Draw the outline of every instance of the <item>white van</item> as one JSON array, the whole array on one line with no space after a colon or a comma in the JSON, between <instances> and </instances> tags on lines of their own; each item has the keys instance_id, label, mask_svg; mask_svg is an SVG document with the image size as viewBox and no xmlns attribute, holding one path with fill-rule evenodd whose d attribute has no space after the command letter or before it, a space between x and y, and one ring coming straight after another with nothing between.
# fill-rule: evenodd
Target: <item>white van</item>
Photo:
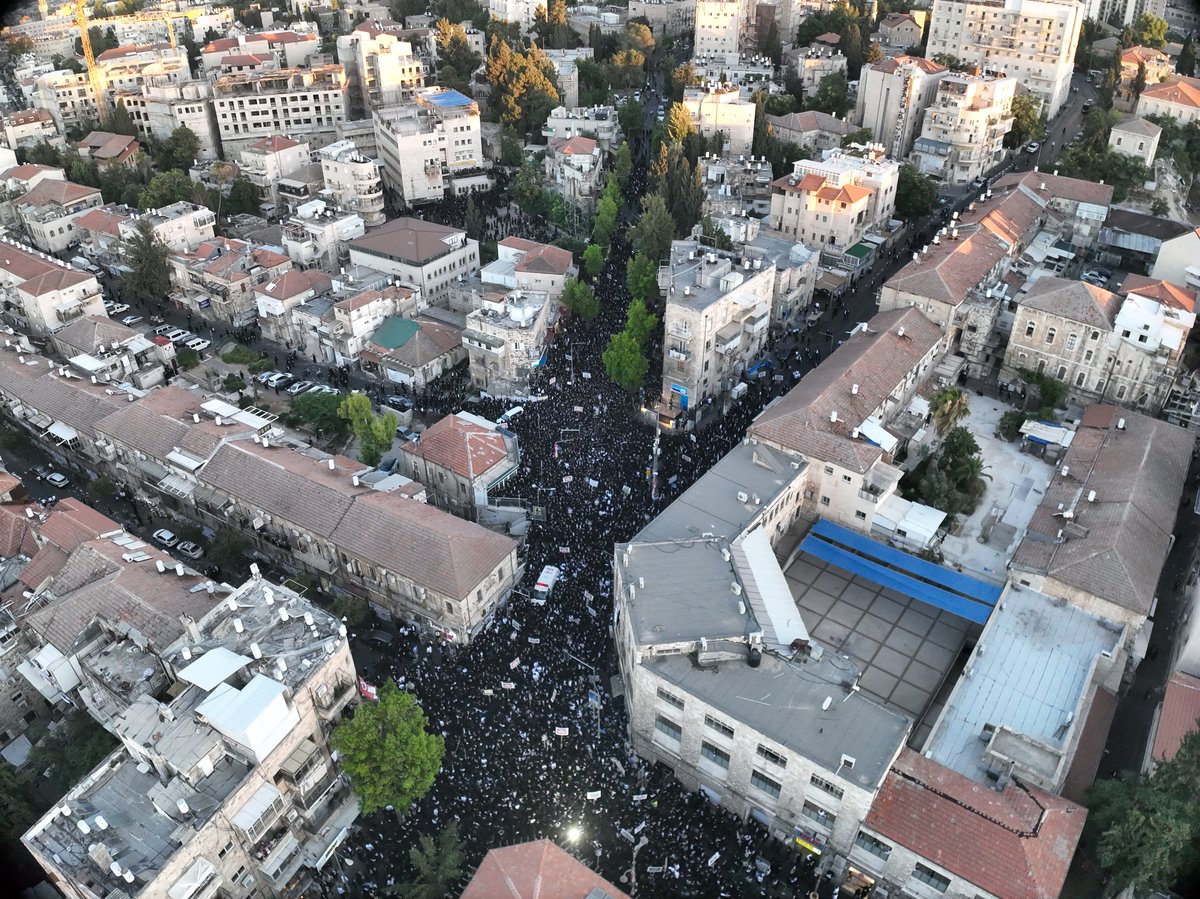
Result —
<instances>
[{"instance_id":1,"label":"white van","mask_svg":"<svg viewBox=\"0 0 1200 899\"><path fill-rule=\"evenodd\" d=\"M523 406L515 406L503 413L498 419L498 423L506 425L509 424L523 413Z\"/></svg>"},{"instance_id":2,"label":"white van","mask_svg":"<svg viewBox=\"0 0 1200 899\"><path fill-rule=\"evenodd\" d=\"M550 595L562 572L558 567L551 565L546 565L542 570L533 591L532 600L538 604L543 604Z\"/></svg>"}]
</instances>

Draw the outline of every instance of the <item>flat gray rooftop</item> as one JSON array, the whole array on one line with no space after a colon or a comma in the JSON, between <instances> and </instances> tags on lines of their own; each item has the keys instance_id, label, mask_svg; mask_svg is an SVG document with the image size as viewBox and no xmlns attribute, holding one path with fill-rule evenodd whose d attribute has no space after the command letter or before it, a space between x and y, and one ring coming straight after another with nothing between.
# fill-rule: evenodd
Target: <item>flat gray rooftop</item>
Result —
<instances>
[{"instance_id":1,"label":"flat gray rooftop","mask_svg":"<svg viewBox=\"0 0 1200 899\"><path fill-rule=\"evenodd\" d=\"M974 780L984 782L986 744L978 738L985 725L1004 726L1058 750L1065 750L1070 731L1062 726L1075 711L1088 685L1092 663L1103 650L1112 651L1121 639L1121 630L1115 625L1069 604L1059 604L1042 594L1024 589L1011 589L993 613L969 664L973 674L958 681L923 750L928 757ZM1076 714L1075 726L1082 727L1085 715Z\"/></svg>"},{"instance_id":2,"label":"flat gray rooftop","mask_svg":"<svg viewBox=\"0 0 1200 899\"><path fill-rule=\"evenodd\" d=\"M965 620L804 553L800 553L785 572L811 638L828 651L849 656L861 673L860 690L918 722L923 717L959 654L972 625Z\"/></svg>"},{"instance_id":3,"label":"flat gray rooftop","mask_svg":"<svg viewBox=\"0 0 1200 899\"><path fill-rule=\"evenodd\" d=\"M807 463L802 456L783 452L756 442L742 442L735 446L687 490L658 515L634 538L634 542L676 539L686 535L697 536L708 533L731 540L740 534L761 510L772 502L804 473ZM738 493L744 493L748 498L746 502L739 500ZM756 495L761 502L753 502Z\"/></svg>"},{"instance_id":4,"label":"flat gray rooftop","mask_svg":"<svg viewBox=\"0 0 1200 899\"><path fill-rule=\"evenodd\" d=\"M859 693L849 693L840 683L844 674L833 658L789 662L766 652L759 668L752 668L744 661L724 662L714 667L700 668L686 655L667 655L643 658L643 668L714 708L830 770L868 790L877 787L909 731L910 719ZM843 753L856 759L852 770L840 767ZM827 697L833 700L827 712L821 708Z\"/></svg>"}]
</instances>

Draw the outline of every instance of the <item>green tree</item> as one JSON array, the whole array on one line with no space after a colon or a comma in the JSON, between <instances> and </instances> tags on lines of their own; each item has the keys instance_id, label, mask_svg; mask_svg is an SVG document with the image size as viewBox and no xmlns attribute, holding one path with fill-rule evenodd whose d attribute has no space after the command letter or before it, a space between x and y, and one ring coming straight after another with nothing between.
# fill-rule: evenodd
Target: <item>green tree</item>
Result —
<instances>
[{"instance_id":1,"label":"green tree","mask_svg":"<svg viewBox=\"0 0 1200 899\"><path fill-rule=\"evenodd\" d=\"M939 436L944 435L956 427L961 420L967 415L969 408L969 397L964 391L958 388L947 388L942 390L934 396L930 405L930 413L937 432Z\"/></svg>"},{"instance_id":2,"label":"green tree","mask_svg":"<svg viewBox=\"0 0 1200 899\"><path fill-rule=\"evenodd\" d=\"M862 30L855 22L847 25L838 47L846 58L846 78L851 80L858 79L865 57Z\"/></svg>"},{"instance_id":3,"label":"green tree","mask_svg":"<svg viewBox=\"0 0 1200 899\"><path fill-rule=\"evenodd\" d=\"M58 150L51 144L43 140L27 150L25 156L25 162L52 166L61 167L61 156Z\"/></svg>"},{"instance_id":4,"label":"green tree","mask_svg":"<svg viewBox=\"0 0 1200 899\"><path fill-rule=\"evenodd\" d=\"M1166 21L1150 13L1142 13L1122 33L1122 42L1131 41L1125 46L1146 46L1160 49L1165 47L1168 28Z\"/></svg>"},{"instance_id":5,"label":"green tree","mask_svg":"<svg viewBox=\"0 0 1200 899\"><path fill-rule=\"evenodd\" d=\"M118 741L84 711L73 711L66 715L55 730L30 751L29 770L39 771L51 769L46 786L51 795L62 795L90 772L119 745Z\"/></svg>"},{"instance_id":6,"label":"green tree","mask_svg":"<svg viewBox=\"0 0 1200 899\"><path fill-rule=\"evenodd\" d=\"M170 250L157 235L148 219L142 218L136 222L134 232L125 242L123 249L123 260L131 269L121 281L121 293L124 300L137 302L144 301L156 304L164 304L171 288L170 267L168 260Z\"/></svg>"},{"instance_id":7,"label":"green tree","mask_svg":"<svg viewBox=\"0 0 1200 899\"><path fill-rule=\"evenodd\" d=\"M1156 197L1152 202L1151 207L1151 214L1155 216L1162 217L1169 215L1170 211L1170 204L1164 199L1160 197Z\"/></svg>"},{"instance_id":8,"label":"green tree","mask_svg":"<svg viewBox=\"0 0 1200 899\"><path fill-rule=\"evenodd\" d=\"M543 215L549 211L548 199L543 184L543 172L534 160L528 158L522 165L510 187L510 197L522 210L531 215Z\"/></svg>"},{"instance_id":9,"label":"green tree","mask_svg":"<svg viewBox=\"0 0 1200 899\"><path fill-rule=\"evenodd\" d=\"M87 486L87 490L89 497L96 499L109 499L114 496L117 490L117 486L113 480L106 476L101 476L90 481Z\"/></svg>"},{"instance_id":10,"label":"green tree","mask_svg":"<svg viewBox=\"0 0 1200 899\"><path fill-rule=\"evenodd\" d=\"M708 244L722 250L731 251L735 248L731 237L719 226L715 223L711 217L706 215L701 221L703 237Z\"/></svg>"},{"instance_id":11,"label":"green tree","mask_svg":"<svg viewBox=\"0 0 1200 899\"><path fill-rule=\"evenodd\" d=\"M861 128L844 136L841 141L842 148L850 147L853 143L863 145L874 142L873 131L869 128Z\"/></svg>"},{"instance_id":12,"label":"green tree","mask_svg":"<svg viewBox=\"0 0 1200 899\"><path fill-rule=\"evenodd\" d=\"M180 201L191 200L196 186L189 176L182 171L172 170L156 174L140 193L138 199L138 206L143 209L155 209L167 206Z\"/></svg>"},{"instance_id":13,"label":"green tree","mask_svg":"<svg viewBox=\"0 0 1200 899\"><path fill-rule=\"evenodd\" d=\"M624 191L627 187L632 170L632 159L629 144L626 140L618 148L613 166L612 173L616 176L620 191Z\"/></svg>"},{"instance_id":14,"label":"green tree","mask_svg":"<svg viewBox=\"0 0 1200 899\"><path fill-rule=\"evenodd\" d=\"M207 550L208 559L223 569L237 571L245 561L245 554L251 547L250 541L238 532L224 528L218 530L215 536L209 543Z\"/></svg>"},{"instance_id":15,"label":"green tree","mask_svg":"<svg viewBox=\"0 0 1200 899\"><path fill-rule=\"evenodd\" d=\"M110 124L110 128L113 133L129 136L137 136L137 130L127 109L124 102L117 101Z\"/></svg>"},{"instance_id":16,"label":"green tree","mask_svg":"<svg viewBox=\"0 0 1200 899\"><path fill-rule=\"evenodd\" d=\"M593 241L602 246L609 246L618 216L618 210L616 202L610 197L605 196L599 201L593 227Z\"/></svg>"},{"instance_id":17,"label":"green tree","mask_svg":"<svg viewBox=\"0 0 1200 899\"><path fill-rule=\"evenodd\" d=\"M631 87L641 82L645 71L646 57L640 52L634 49L618 50L611 58L609 64L612 82L623 87Z\"/></svg>"},{"instance_id":18,"label":"green tree","mask_svg":"<svg viewBox=\"0 0 1200 899\"><path fill-rule=\"evenodd\" d=\"M692 227L700 221L705 196L699 170L694 170L686 158L680 145L672 145L668 152L668 165L666 176L660 180L658 190L674 222L674 236L682 238L690 234Z\"/></svg>"},{"instance_id":19,"label":"green tree","mask_svg":"<svg viewBox=\"0 0 1200 899\"><path fill-rule=\"evenodd\" d=\"M632 98L627 98L618 109L618 122L624 134L630 136L641 133L645 119L645 109L641 102Z\"/></svg>"},{"instance_id":20,"label":"green tree","mask_svg":"<svg viewBox=\"0 0 1200 899\"><path fill-rule=\"evenodd\" d=\"M466 857L457 820L451 820L435 840L427 834L421 834L416 845L409 848L409 857L414 876L412 880L389 891L404 899L441 899L458 893L458 887L464 875Z\"/></svg>"},{"instance_id":21,"label":"green tree","mask_svg":"<svg viewBox=\"0 0 1200 899\"><path fill-rule=\"evenodd\" d=\"M594 280L602 271L606 260L604 251L600 245L592 242L584 251L582 259L585 270L589 276Z\"/></svg>"},{"instance_id":22,"label":"green tree","mask_svg":"<svg viewBox=\"0 0 1200 899\"><path fill-rule=\"evenodd\" d=\"M937 207L937 190L933 182L910 164L903 164L899 170L896 194L895 210L898 217L907 221L917 220L927 215Z\"/></svg>"},{"instance_id":23,"label":"green tree","mask_svg":"<svg viewBox=\"0 0 1200 899\"><path fill-rule=\"evenodd\" d=\"M770 58L775 66L780 66L782 57L782 42L778 26L773 17L767 29L767 31L760 48L762 54Z\"/></svg>"},{"instance_id":24,"label":"green tree","mask_svg":"<svg viewBox=\"0 0 1200 899\"><path fill-rule=\"evenodd\" d=\"M292 399L289 423L293 426L305 425L318 436L334 438L344 435L349 427L349 423L338 414L342 401L341 394L313 393L304 393Z\"/></svg>"},{"instance_id":25,"label":"green tree","mask_svg":"<svg viewBox=\"0 0 1200 899\"><path fill-rule=\"evenodd\" d=\"M676 102L681 102L685 88L694 86L699 80L694 64L690 62L684 62L672 69L666 85L666 95Z\"/></svg>"},{"instance_id":26,"label":"green tree","mask_svg":"<svg viewBox=\"0 0 1200 899\"><path fill-rule=\"evenodd\" d=\"M661 196L656 194L643 197L642 206L642 213L637 223L629 232L632 247L635 253L639 253L656 262L663 259L668 255L675 227L674 221Z\"/></svg>"},{"instance_id":27,"label":"green tree","mask_svg":"<svg viewBox=\"0 0 1200 899\"><path fill-rule=\"evenodd\" d=\"M1183 41L1181 49L1176 61L1175 71L1179 74L1190 77L1194 75L1196 59L1192 35L1188 34Z\"/></svg>"},{"instance_id":28,"label":"green tree","mask_svg":"<svg viewBox=\"0 0 1200 899\"><path fill-rule=\"evenodd\" d=\"M175 129L159 148L157 159L160 169L176 169L188 171L199 157L199 140L195 133L184 124Z\"/></svg>"},{"instance_id":29,"label":"green tree","mask_svg":"<svg viewBox=\"0 0 1200 899\"><path fill-rule=\"evenodd\" d=\"M510 167L519 167L524 162L524 155L521 141L515 130L510 127L506 127L501 130L500 157L501 164Z\"/></svg>"},{"instance_id":30,"label":"green tree","mask_svg":"<svg viewBox=\"0 0 1200 899\"><path fill-rule=\"evenodd\" d=\"M679 143L696 130L690 113L681 102L673 102L668 109L663 124L664 139L670 143Z\"/></svg>"},{"instance_id":31,"label":"green tree","mask_svg":"<svg viewBox=\"0 0 1200 899\"><path fill-rule=\"evenodd\" d=\"M816 90L809 99L806 108L824 112L839 117L845 116L852 104L849 94L848 82L846 76L840 73L832 73L822 77Z\"/></svg>"},{"instance_id":32,"label":"green tree","mask_svg":"<svg viewBox=\"0 0 1200 899\"><path fill-rule=\"evenodd\" d=\"M599 303L591 286L574 278L570 278L565 282L562 297L562 302L573 315L578 317L585 321L591 321L598 315L600 308Z\"/></svg>"},{"instance_id":33,"label":"green tree","mask_svg":"<svg viewBox=\"0 0 1200 899\"><path fill-rule=\"evenodd\" d=\"M613 334L602 356L602 360L609 378L628 393L635 394L643 384L649 365L636 340L628 331L621 331Z\"/></svg>"},{"instance_id":34,"label":"green tree","mask_svg":"<svg viewBox=\"0 0 1200 899\"><path fill-rule=\"evenodd\" d=\"M658 298L659 290L657 280L657 273L658 267L655 261L642 254L635 254L628 261L626 267L626 282L632 298L647 301Z\"/></svg>"},{"instance_id":35,"label":"green tree","mask_svg":"<svg viewBox=\"0 0 1200 899\"><path fill-rule=\"evenodd\" d=\"M480 55L471 49L464 25L441 18L434 23L435 40L438 48L438 79L442 85L454 88L470 95L472 75L482 62Z\"/></svg>"},{"instance_id":36,"label":"green tree","mask_svg":"<svg viewBox=\"0 0 1200 899\"><path fill-rule=\"evenodd\" d=\"M1018 93L1013 99L1011 106L1013 121L1010 131L1004 136L1004 146L1011 148L1019 148L1034 140L1043 140L1045 135L1045 120L1041 114L1041 104L1034 95L1026 93Z\"/></svg>"},{"instance_id":37,"label":"green tree","mask_svg":"<svg viewBox=\"0 0 1200 899\"><path fill-rule=\"evenodd\" d=\"M644 350L659 323L658 316L650 312L643 300L635 299L628 305L625 330L634 340L640 349Z\"/></svg>"},{"instance_id":38,"label":"green tree","mask_svg":"<svg viewBox=\"0 0 1200 899\"><path fill-rule=\"evenodd\" d=\"M952 54L943 53L933 55L932 61L944 66L951 71L961 71L965 70L967 64L956 56Z\"/></svg>"},{"instance_id":39,"label":"green tree","mask_svg":"<svg viewBox=\"0 0 1200 899\"><path fill-rule=\"evenodd\" d=\"M372 467L377 466L385 453L391 449L395 436L397 424L397 416L389 411L378 417L373 413L371 401L365 394L356 392L347 396L341 403L337 415L349 421L359 445L359 460Z\"/></svg>"},{"instance_id":40,"label":"green tree","mask_svg":"<svg viewBox=\"0 0 1200 899\"><path fill-rule=\"evenodd\" d=\"M244 379L236 372L231 372L225 376L222 386L225 391L231 393L239 393L246 389L247 385Z\"/></svg>"},{"instance_id":41,"label":"green tree","mask_svg":"<svg viewBox=\"0 0 1200 899\"><path fill-rule=\"evenodd\" d=\"M183 347L176 350L176 362L177 368L181 371L188 371L193 369L200 364L200 358L197 352L187 347Z\"/></svg>"},{"instance_id":42,"label":"green tree","mask_svg":"<svg viewBox=\"0 0 1200 899\"><path fill-rule=\"evenodd\" d=\"M369 815L391 806L400 821L412 804L427 793L440 769L444 751L444 741L439 734L427 732L427 718L411 693L400 690L393 679L388 678L378 691L378 702L362 703L352 717L337 724L329 742L340 754L339 766L349 776L352 787L360 799L363 813Z\"/></svg>"},{"instance_id":43,"label":"green tree","mask_svg":"<svg viewBox=\"0 0 1200 899\"><path fill-rule=\"evenodd\" d=\"M477 240L481 238L483 232L484 222L483 217L476 205L473 196L469 196L466 203L465 212L464 225L469 237Z\"/></svg>"},{"instance_id":44,"label":"green tree","mask_svg":"<svg viewBox=\"0 0 1200 899\"><path fill-rule=\"evenodd\" d=\"M1134 79L1131 85L1131 92L1136 97L1140 97L1146 86L1146 79L1147 75L1145 63L1139 60L1137 71Z\"/></svg>"},{"instance_id":45,"label":"green tree","mask_svg":"<svg viewBox=\"0 0 1200 899\"><path fill-rule=\"evenodd\" d=\"M618 47L623 50L635 50L644 57L650 55L656 46L652 31L646 24L635 21L629 21L618 35L617 42Z\"/></svg>"}]
</instances>

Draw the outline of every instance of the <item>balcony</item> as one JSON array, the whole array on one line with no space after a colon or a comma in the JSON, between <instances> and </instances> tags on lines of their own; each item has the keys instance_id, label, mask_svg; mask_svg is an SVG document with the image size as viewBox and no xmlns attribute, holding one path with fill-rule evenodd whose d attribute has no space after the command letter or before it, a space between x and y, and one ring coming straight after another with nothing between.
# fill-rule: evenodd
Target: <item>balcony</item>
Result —
<instances>
[{"instance_id":1,"label":"balcony","mask_svg":"<svg viewBox=\"0 0 1200 899\"><path fill-rule=\"evenodd\" d=\"M691 358L691 351L686 348L677 348L673 347L668 349L668 357L673 360L685 362Z\"/></svg>"}]
</instances>

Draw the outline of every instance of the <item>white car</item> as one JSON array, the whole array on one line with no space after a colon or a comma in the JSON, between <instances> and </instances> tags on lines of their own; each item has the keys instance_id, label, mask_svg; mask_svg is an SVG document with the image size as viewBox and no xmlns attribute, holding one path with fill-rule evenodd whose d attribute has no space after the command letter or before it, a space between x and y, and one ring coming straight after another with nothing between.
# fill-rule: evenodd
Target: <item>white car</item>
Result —
<instances>
[{"instance_id":1,"label":"white car","mask_svg":"<svg viewBox=\"0 0 1200 899\"><path fill-rule=\"evenodd\" d=\"M183 346L189 341L195 339L196 335L191 332L185 330L176 335L169 338L176 346Z\"/></svg>"},{"instance_id":2,"label":"white car","mask_svg":"<svg viewBox=\"0 0 1200 899\"><path fill-rule=\"evenodd\" d=\"M197 337L186 342L185 346L190 349L198 353L208 348L212 344L209 340Z\"/></svg>"},{"instance_id":3,"label":"white car","mask_svg":"<svg viewBox=\"0 0 1200 899\"><path fill-rule=\"evenodd\" d=\"M188 337L192 336L185 329L173 328L161 335L172 342L177 344L180 338Z\"/></svg>"},{"instance_id":4,"label":"white car","mask_svg":"<svg viewBox=\"0 0 1200 899\"><path fill-rule=\"evenodd\" d=\"M143 317L139 315L134 314L132 315L128 315L122 318L120 322L124 325L129 326L139 323L143 321Z\"/></svg>"},{"instance_id":5,"label":"white car","mask_svg":"<svg viewBox=\"0 0 1200 899\"><path fill-rule=\"evenodd\" d=\"M200 559L204 554L204 549L195 543L190 541L180 542L176 547L176 551L192 559Z\"/></svg>"},{"instance_id":6,"label":"white car","mask_svg":"<svg viewBox=\"0 0 1200 899\"><path fill-rule=\"evenodd\" d=\"M314 386L313 382L306 380L301 380L287 387L286 391L289 395L296 396L305 392L306 392Z\"/></svg>"},{"instance_id":7,"label":"white car","mask_svg":"<svg viewBox=\"0 0 1200 899\"><path fill-rule=\"evenodd\" d=\"M1027 152L1034 153L1039 150L1041 145L1040 142L1034 141L1028 144L1025 148Z\"/></svg>"},{"instance_id":8,"label":"white car","mask_svg":"<svg viewBox=\"0 0 1200 899\"><path fill-rule=\"evenodd\" d=\"M321 384L317 384L309 389L306 393L335 394L335 395L341 392L327 385Z\"/></svg>"},{"instance_id":9,"label":"white car","mask_svg":"<svg viewBox=\"0 0 1200 899\"><path fill-rule=\"evenodd\" d=\"M254 379L260 384L265 384L272 378L282 373L275 370L271 370L260 373Z\"/></svg>"},{"instance_id":10,"label":"white car","mask_svg":"<svg viewBox=\"0 0 1200 899\"><path fill-rule=\"evenodd\" d=\"M110 316L114 316L128 311L130 307L126 304L120 303L112 306L110 310Z\"/></svg>"},{"instance_id":11,"label":"white car","mask_svg":"<svg viewBox=\"0 0 1200 899\"><path fill-rule=\"evenodd\" d=\"M166 548L172 548L179 542L179 538L170 531L166 529L159 529L154 532L152 536L155 541Z\"/></svg>"}]
</instances>

